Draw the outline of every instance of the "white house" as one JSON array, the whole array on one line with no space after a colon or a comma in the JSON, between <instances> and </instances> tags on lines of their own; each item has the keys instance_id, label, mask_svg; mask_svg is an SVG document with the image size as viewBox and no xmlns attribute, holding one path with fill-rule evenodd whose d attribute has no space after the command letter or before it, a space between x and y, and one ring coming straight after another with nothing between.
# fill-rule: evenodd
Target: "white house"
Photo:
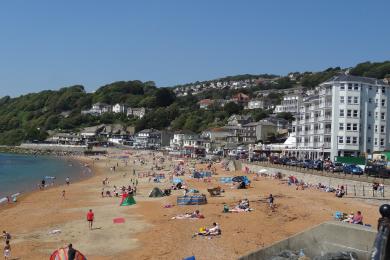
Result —
<instances>
[{"instance_id":1,"label":"white house","mask_svg":"<svg viewBox=\"0 0 390 260\"><path fill-rule=\"evenodd\" d=\"M115 113L126 113L127 111L126 106L122 104L118 104L120 103L116 104L112 107L112 112Z\"/></svg>"}]
</instances>

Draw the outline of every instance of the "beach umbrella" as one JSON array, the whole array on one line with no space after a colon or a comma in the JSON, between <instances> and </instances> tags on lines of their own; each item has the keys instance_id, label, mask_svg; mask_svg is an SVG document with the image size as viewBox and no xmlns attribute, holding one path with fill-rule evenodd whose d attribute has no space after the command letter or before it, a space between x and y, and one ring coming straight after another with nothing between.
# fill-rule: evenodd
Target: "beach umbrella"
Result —
<instances>
[{"instance_id":1,"label":"beach umbrella","mask_svg":"<svg viewBox=\"0 0 390 260\"><path fill-rule=\"evenodd\" d=\"M50 259L51 260L68 260L68 247L63 247L65 248L60 248L56 250L51 254ZM75 260L87 260L87 258L81 253L77 250L76 251Z\"/></svg>"}]
</instances>

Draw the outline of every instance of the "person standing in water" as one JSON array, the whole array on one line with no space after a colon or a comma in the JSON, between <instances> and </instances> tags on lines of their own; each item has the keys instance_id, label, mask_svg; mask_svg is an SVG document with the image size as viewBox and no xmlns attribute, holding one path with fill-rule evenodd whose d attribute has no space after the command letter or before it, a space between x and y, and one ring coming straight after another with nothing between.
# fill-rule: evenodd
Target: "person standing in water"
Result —
<instances>
[{"instance_id":1,"label":"person standing in water","mask_svg":"<svg viewBox=\"0 0 390 260\"><path fill-rule=\"evenodd\" d=\"M68 176L66 179L66 185L69 186L70 184L70 178Z\"/></svg>"}]
</instances>

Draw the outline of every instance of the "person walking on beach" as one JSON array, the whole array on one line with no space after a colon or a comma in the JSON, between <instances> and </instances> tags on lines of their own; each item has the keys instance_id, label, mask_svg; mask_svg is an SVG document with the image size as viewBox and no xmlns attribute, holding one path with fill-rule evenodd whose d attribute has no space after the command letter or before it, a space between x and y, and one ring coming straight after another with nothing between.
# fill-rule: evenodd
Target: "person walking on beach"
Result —
<instances>
[{"instance_id":1,"label":"person walking on beach","mask_svg":"<svg viewBox=\"0 0 390 260\"><path fill-rule=\"evenodd\" d=\"M270 209L272 209L273 212L274 208L274 198L272 194L270 194L268 198L268 201Z\"/></svg>"},{"instance_id":2,"label":"person walking on beach","mask_svg":"<svg viewBox=\"0 0 390 260\"><path fill-rule=\"evenodd\" d=\"M68 260L75 260L76 255L76 251L73 247L72 244L69 244L68 247Z\"/></svg>"},{"instance_id":3,"label":"person walking on beach","mask_svg":"<svg viewBox=\"0 0 390 260\"><path fill-rule=\"evenodd\" d=\"M66 179L66 185L69 186L70 184L70 178L68 176Z\"/></svg>"},{"instance_id":4,"label":"person walking on beach","mask_svg":"<svg viewBox=\"0 0 390 260\"><path fill-rule=\"evenodd\" d=\"M65 199L65 195L66 191L64 189L62 192L62 198Z\"/></svg>"},{"instance_id":5,"label":"person walking on beach","mask_svg":"<svg viewBox=\"0 0 390 260\"><path fill-rule=\"evenodd\" d=\"M93 209L89 209L89 212L87 214L87 220L89 224L89 229L92 230L93 223L94 219L94 214L92 210Z\"/></svg>"},{"instance_id":6,"label":"person walking on beach","mask_svg":"<svg viewBox=\"0 0 390 260\"><path fill-rule=\"evenodd\" d=\"M4 259L6 260L10 259L11 255L11 248L9 240L7 240L5 246L4 245L4 250L3 255L4 253Z\"/></svg>"},{"instance_id":7,"label":"person walking on beach","mask_svg":"<svg viewBox=\"0 0 390 260\"><path fill-rule=\"evenodd\" d=\"M3 231L3 237L4 241L9 241L11 239L11 235L7 232L4 230Z\"/></svg>"},{"instance_id":8,"label":"person walking on beach","mask_svg":"<svg viewBox=\"0 0 390 260\"><path fill-rule=\"evenodd\" d=\"M45 179L42 179L41 184L41 189L44 189L45 187L46 182Z\"/></svg>"}]
</instances>

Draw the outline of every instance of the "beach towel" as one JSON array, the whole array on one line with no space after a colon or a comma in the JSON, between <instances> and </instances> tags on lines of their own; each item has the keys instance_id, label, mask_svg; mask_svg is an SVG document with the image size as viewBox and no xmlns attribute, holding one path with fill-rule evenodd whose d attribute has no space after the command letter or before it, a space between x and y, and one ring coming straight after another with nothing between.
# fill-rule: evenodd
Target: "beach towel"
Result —
<instances>
[{"instance_id":1,"label":"beach towel","mask_svg":"<svg viewBox=\"0 0 390 260\"><path fill-rule=\"evenodd\" d=\"M221 177L220 180L221 183L231 183L232 181L232 177Z\"/></svg>"},{"instance_id":2,"label":"beach towel","mask_svg":"<svg viewBox=\"0 0 390 260\"><path fill-rule=\"evenodd\" d=\"M118 224L125 223L125 219L123 218L114 218L113 221L114 224Z\"/></svg>"},{"instance_id":3,"label":"beach towel","mask_svg":"<svg viewBox=\"0 0 390 260\"><path fill-rule=\"evenodd\" d=\"M189 256L191 257L183 258L183 260L196 260L195 257L196 256Z\"/></svg>"}]
</instances>

